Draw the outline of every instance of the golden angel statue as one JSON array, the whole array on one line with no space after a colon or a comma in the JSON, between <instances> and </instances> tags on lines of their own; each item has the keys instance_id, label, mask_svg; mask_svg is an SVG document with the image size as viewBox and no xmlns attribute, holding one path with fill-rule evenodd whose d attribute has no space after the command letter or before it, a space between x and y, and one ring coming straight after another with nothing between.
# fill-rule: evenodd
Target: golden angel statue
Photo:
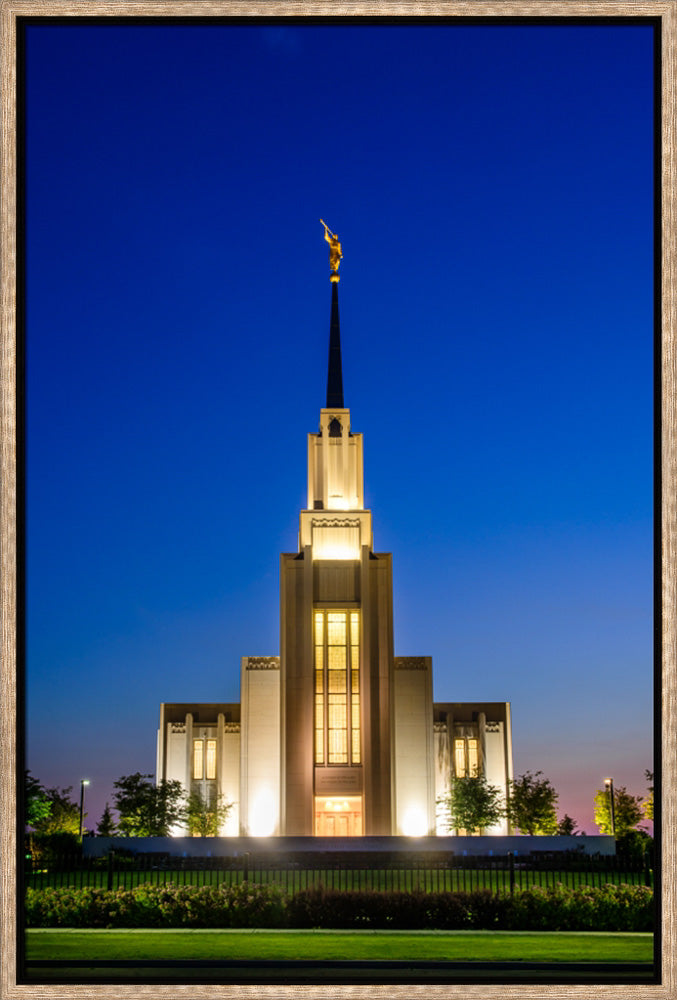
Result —
<instances>
[{"instance_id":1,"label":"golden angel statue","mask_svg":"<svg viewBox=\"0 0 677 1000\"><path fill-rule=\"evenodd\" d=\"M324 226L325 232L324 238L329 244L329 256L330 270L334 275L338 271L339 265L342 258L342 247L336 234L331 231L321 218L320 223Z\"/></svg>"}]
</instances>

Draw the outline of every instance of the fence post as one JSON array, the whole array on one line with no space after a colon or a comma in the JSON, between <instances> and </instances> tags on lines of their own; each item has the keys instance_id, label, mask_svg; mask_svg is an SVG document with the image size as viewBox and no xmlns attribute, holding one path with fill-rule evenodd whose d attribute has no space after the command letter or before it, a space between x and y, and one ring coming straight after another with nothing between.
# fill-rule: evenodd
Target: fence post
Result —
<instances>
[{"instance_id":1,"label":"fence post","mask_svg":"<svg viewBox=\"0 0 677 1000\"><path fill-rule=\"evenodd\" d=\"M248 881L249 873L249 852L245 852L244 856L243 871L243 881Z\"/></svg>"},{"instance_id":2,"label":"fence post","mask_svg":"<svg viewBox=\"0 0 677 1000\"><path fill-rule=\"evenodd\" d=\"M510 893L514 895L515 885L515 877L514 856L512 852L509 852L508 856L509 858L509 865L510 887Z\"/></svg>"},{"instance_id":3,"label":"fence post","mask_svg":"<svg viewBox=\"0 0 677 1000\"><path fill-rule=\"evenodd\" d=\"M644 868L645 886L651 888L651 874L652 876L651 867L651 863L650 852L646 851L644 855Z\"/></svg>"},{"instance_id":4,"label":"fence post","mask_svg":"<svg viewBox=\"0 0 677 1000\"><path fill-rule=\"evenodd\" d=\"M113 849L110 849L108 857L107 884L107 888L110 892L113 887L113 875L114 857L115 853Z\"/></svg>"}]
</instances>

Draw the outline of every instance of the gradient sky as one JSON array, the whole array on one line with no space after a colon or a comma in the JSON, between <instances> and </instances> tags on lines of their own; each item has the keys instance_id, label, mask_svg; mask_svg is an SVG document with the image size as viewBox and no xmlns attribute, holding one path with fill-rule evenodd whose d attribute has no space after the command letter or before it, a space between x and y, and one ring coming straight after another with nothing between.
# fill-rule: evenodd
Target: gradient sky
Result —
<instances>
[{"instance_id":1,"label":"gradient sky","mask_svg":"<svg viewBox=\"0 0 677 1000\"><path fill-rule=\"evenodd\" d=\"M354 430L364 432L366 505L374 512L375 549L393 552L395 654L432 655L436 701L511 700L516 774L541 769L560 792L560 810L594 833L592 798L606 775L641 795L652 760L652 538L653 40L649 25L154 25L29 25L26 48L27 764L44 785L76 785L87 776L90 821L97 821L117 776L153 770L160 701L239 701L239 657L279 652L278 553L297 550L298 511L306 504L306 433L316 430L325 391L330 293L321 215L343 242L340 297L345 398Z\"/></svg>"}]
</instances>

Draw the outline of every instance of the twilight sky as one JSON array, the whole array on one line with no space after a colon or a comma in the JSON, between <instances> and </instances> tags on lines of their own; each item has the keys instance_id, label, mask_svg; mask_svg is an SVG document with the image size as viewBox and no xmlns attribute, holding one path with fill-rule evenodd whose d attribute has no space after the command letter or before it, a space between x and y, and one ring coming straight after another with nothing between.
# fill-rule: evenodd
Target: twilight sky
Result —
<instances>
[{"instance_id":1,"label":"twilight sky","mask_svg":"<svg viewBox=\"0 0 677 1000\"><path fill-rule=\"evenodd\" d=\"M354 430L365 433L365 501L374 514L375 549L394 552L395 654L433 656L435 701L511 700L516 774L541 769L560 792L560 810L594 833L592 798L607 774L639 795L652 762L652 578L653 104L652 29L647 25L484 25L138 24L32 24L26 43L26 310L27 766L45 785L76 785L87 776L89 824L97 821L117 776L153 770L160 701L239 701L239 656L279 653L278 553L297 548L298 512L306 503L306 434L317 429L325 392L330 294L321 215L343 243L340 295L344 388Z\"/></svg>"}]
</instances>

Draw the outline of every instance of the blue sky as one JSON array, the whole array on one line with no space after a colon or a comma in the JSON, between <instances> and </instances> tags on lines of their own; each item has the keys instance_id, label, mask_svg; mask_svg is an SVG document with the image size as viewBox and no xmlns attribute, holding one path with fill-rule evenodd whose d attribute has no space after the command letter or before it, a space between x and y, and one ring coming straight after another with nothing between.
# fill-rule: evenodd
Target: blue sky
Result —
<instances>
[{"instance_id":1,"label":"blue sky","mask_svg":"<svg viewBox=\"0 0 677 1000\"><path fill-rule=\"evenodd\" d=\"M27 763L45 785L69 785L89 776L90 819L97 819L120 774L153 770L160 701L239 700L239 656L278 653L278 552L296 550L299 511L306 503L306 433L316 430L325 389L330 297L321 215L343 240L340 297L345 398L355 430L365 433L365 501L374 513L375 549L394 552L395 653L433 656L435 700L511 700L516 772L541 769L560 791L560 807L592 833L592 797L606 775L641 795L652 760L652 641L653 41L648 25L138 25L30 25L26 45Z\"/></svg>"}]
</instances>

